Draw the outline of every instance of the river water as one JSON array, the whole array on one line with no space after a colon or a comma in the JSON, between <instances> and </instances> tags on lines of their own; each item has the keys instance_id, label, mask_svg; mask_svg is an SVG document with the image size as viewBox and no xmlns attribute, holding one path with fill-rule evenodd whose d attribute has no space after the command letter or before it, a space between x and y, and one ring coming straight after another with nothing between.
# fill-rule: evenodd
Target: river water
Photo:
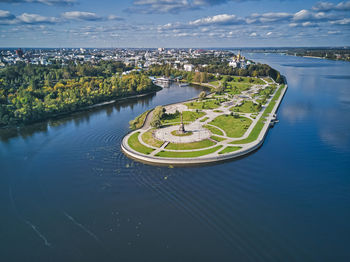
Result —
<instances>
[{"instance_id":1,"label":"river water","mask_svg":"<svg viewBox=\"0 0 350 262\"><path fill-rule=\"evenodd\" d=\"M269 64L287 77L289 88L278 112L279 123L270 130L263 146L253 154L238 160L207 166L183 168L155 167L130 160L120 151L120 142L128 130L128 121L144 111L160 104L166 104L192 98L202 91L197 88L172 86L148 97L93 109L53 121L32 125L20 130L0 130L0 261L237 261L350 261L350 63L272 54L244 54L253 60Z\"/></svg>"}]
</instances>

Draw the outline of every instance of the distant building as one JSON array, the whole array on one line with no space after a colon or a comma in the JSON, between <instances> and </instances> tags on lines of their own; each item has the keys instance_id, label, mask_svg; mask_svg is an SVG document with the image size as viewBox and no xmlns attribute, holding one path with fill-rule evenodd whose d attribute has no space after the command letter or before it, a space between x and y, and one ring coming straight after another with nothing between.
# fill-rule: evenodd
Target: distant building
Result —
<instances>
[{"instance_id":1,"label":"distant building","mask_svg":"<svg viewBox=\"0 0 350 262\"><path fill-rule=\"evenodd\" d=\"M22 49L20 48L16 50L16 55L20 58L22 58L24 55L24 53Z\"/></svg>"},{"instance_id":2,"label":"distant building","mask_svg":"<svg viewBox=\"0 0 350 262\"><path fill-rule=\"evenodd\" d=\"M237 68L239 66L239 62L234 61L230 61L229 63L229 67L230 66L234 68Z\"/></svg>"},{"instance_id":3,"label":"distant building","mask_svg":"<svg viewBox=\"0 0 350 262\"><path fill-rule=\"evenodd\" d=\"M185 64L184 66L184 70L188 72L193 71L194 70L194 66L191 64Z\"/></svg>"},{"instance_id":4,"label":"distant building","mask_svg":"<svg viewBox=\"0 0 350 262\"><path fill-rule=\"evenodd\" d=\"M246 68L247 66L246 58L243 56L241 56L240 52L240 50L236 56L233 56L232 60L229 62L229 66L233 67L234 68Z\"/></svg>"}]
</instances>

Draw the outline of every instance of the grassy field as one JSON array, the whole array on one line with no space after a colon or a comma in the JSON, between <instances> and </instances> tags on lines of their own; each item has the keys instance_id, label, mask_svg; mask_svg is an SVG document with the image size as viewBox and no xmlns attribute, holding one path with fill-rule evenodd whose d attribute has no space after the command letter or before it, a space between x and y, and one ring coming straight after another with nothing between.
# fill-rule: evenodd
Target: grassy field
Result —
<instances>
[{"instance_id":1,"label":"grassy field","mask_svg":"<svg viewBox=\"0 0 350 262\"><path fill-rule=\"evenodd\" d=\"M246 131L249 127L252 122L253 121L249 119L244 117L236 117L228 115L223 115L216 117L214 120L209 123L210 124L214 125L224 130L226 133L228 137L241 137Z\"/></svg>"},{"instance_id":2,"label":"grassy field","mask_svg":"<svg viewBox=\"0 0 350 262\"><path fill-rule=\"evenodd\" d=\"M135 119L130 121L129 123L130 127L130 129L134 129L133 130L141 128L143 126L145 119L147 115L151 110L147 110L149 111L146 111L140 115L135 118Z\"/></svg>"},{"instance_id":3,"label":"grassy field","mask_svg":"<svg viewBox=\"0 0 350 262\"><path fill-rule=\"evenodd\" d=\"M220 83L220 81L213 81L211 82L208 83L217 87L219 87Z\"/></svg>"},{"instance_id":4,"label":"grassy field","mask_svg":"<svg viewBox=\"0 0 350 262\"><path fill-rule=\"evenodd\" d=\"M245 101L241 104L243 105L231 107L230 110L235 112L250 113L255 113L260 111L260 110L259 106L255 104L251 101Z\"/></svg>"},{"instance_id":5,"label":"grassy field","mask_svg":"<svg viewBox=\"0 0 350 262\"><path fill-rule=\"evenodd\" d=\"M211 131L211 133L218 135L224 135L222 131L215 127L207 125L202 126L204 127Z\"/></svg>"},{"instance_id":6,"label":"grassy field","mask_svg":"<svg viewBox=\"0 0 350 262\"><path fill-rule=\"evenodd\" d=\"M185 103L186 106L190 109L214 109L219 107L220 106L220 102L213 99L209 99L211 100L205 100L198 102L193 102Z\"/></svg>"},{"instance_id":7,"label":"grassy field","mask_svg":"<svg viewBox=\"0 0 350 262\"><path fill-rule=\"evenodd\" d=\"M272 110L275 105L278 98L280 97L282 89L284 86L282 85L279 90L278 90L269 104L266 108L263 114L260 118L247 138L242 140L239 140L231 142L231 144L244 144L249 143L255 141L258 137L264 125L265 118Z\"/></svg>"},{"instance_id":8,"label":"grassy field","mask_svg":"<svg viewBox=\"0 0 350 262\"><path fill-rule=\"evenodd\" d=\"M149 154L154 151L154 149L147 147L140 143L138 137L140 133L141 132L137 132L135 133L129 137L128 141L128 145L133 149L141 153L145 154Z\"/></svg>"},{"instance_id":9,"label":"grassy field","mask_svg":"<svg viewBox=\"0 0 350 262\"><path fill-rule=\"evenodd\" d=\"M151 131L148 131L142 134L141 139L142 137L143 142L144 142L149 145L160 148L161 146L164 142L159 140L155 139L152 134L153 130L149 130Z\"/></svg>"},{"instance_id":10,"label":"grassy field","mask_svg":"<svg viewBox=\"0 0 350 262\"><path fill-rule=\"evenodd\" d=\"M173 150L186 150L199 149L209 147L214 145L216 144L212 141L208 139L206 139L201 141L188 143L169 143L166 147L166 149Z\"/></svg>"},{"instance_id":11,"label":"grassy field","mask_svg":"<svg viewBox=\"0 0 350 262\"><path fill-rule=\"evenodd\" d=\"M248 83L252 85L252 84L256 84L261 85L265 84L265 82L258 78L250 77L231 76L232 79L232 81L228 81L227 83ZM210 84L215 86L219 86L219 82L221 82L224 80L220 80L215 81L211 81ZM230 76L226 76L229 77L231 77Z\"/></svg>"},{"instance_id":12,"label":"grassy field","mask_svg":"<svg viewBox=\"0 0 350 262\"><path fill-rule=\"evenodd\" d=\"M251 77L247 77L233 76L233 81L230 82L246 83L262 85L266 83L259 78Z\"/></svg>"},{"instance_id":13,"label":"grassy field","mask_svg":"<svg viewBox=\"0 0 350 262\"><path fill-rule=\"evenodd\" d=\"M201 112L196 112L188 111L184 111L183 114L183 121L186 122L192 122L201 117L205 115L207 113ZM163 125L179 122L181 122L181 119L180 114L170 114L172 115L168 115L161 121Z\"/></svg>"},{"instance_id":14,"label":"grassy field","mask_svg":"<svg viewBox=\"0 0 350 262\"><path fill-rule=\"evenodd\" d=\"M218 142L220 142L225 140L227 139L216 136L211 136L210 138Z\"/></svg>"},{"instance_id":15,"label":"grassy field","mask_svg":"<svg viewBox=\"0 0 350 262\"><path fill-rule=\"evenodd\" d=\"M220 145L221 146L216 146L216 147L204 150L197 151L181 152L162 151L156 154L156 156L162 157L181 158L187 158L198 157L213 153L223 147Z\"/></svg>"},{"instance_id":16,"label":"grassy field","mask_svg":"<svg viewBox=\"0 0 350 262\"><path fill-rule=\"evenodd\" d=\"M210 118L208 117L206 117L202 119L201 118L200 122L204 122Z\"/></svg>"},{"instance_id":17,"label":"grassy field","mask_svg":"<svg viewBox=\"0 0 350 262\"><path fill-rule=\"evenodd\" d=\"M223 150L219 152L219 154L223 154L233 152L238 150L242 148L241 147L233 146L227 146L227 147L223 149Z\"/></svg>"}]
</instances>

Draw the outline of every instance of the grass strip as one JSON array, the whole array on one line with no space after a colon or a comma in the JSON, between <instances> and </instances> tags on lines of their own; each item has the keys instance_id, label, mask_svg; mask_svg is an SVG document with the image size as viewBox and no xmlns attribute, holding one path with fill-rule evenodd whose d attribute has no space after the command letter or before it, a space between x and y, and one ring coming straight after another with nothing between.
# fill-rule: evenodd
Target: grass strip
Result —
<instances>
[{"instance_id":1,"label":"grass strip","mask_svg":"<svg viewBox=\"0 0 350 262\"><path fill-rule=\"evenodd\" d=\"M149 154L154 151L154 149L147 147L140 143L138 137L140 133L141 132L136 132L129 137L128 141L128 145L133 149L138 152L145 154Z\"/></svg>"},{"instance_id":2,"label":"grass strip","mask_svg":"<svg viewBox=\"0 0 350 262\"><path fill-rule=\"evenodd\" d=\"M188 143L169 143L166 147L166 149L175 150L186 150L199 149L209 147L215 145L215 142L212 141L208 139L206 139L201 141Z\"/></svg>"},{"instance_id":3,"label":"grass strip","mask_svg":"<svg viewBox=\"0 0 350 262\"><path fill-rule=\"evenodd\" d=\"M215 136L211 136L210 138L218 142L220 142L225 140L227 139Z\"/></svg>"},{"instance_id":4,"label":"grass strip","mask_svg":"<svg viewBox=\"0 0 350 262\"><path fill-rule=\"evenodd\" d=\"M164 142L159 140L155 139L153 135L153 130L149 130L151 131L148 131L142 134L141 139L142 137L143 142L144 142L149 145L160 148L161 146Z\"/></svg>"},{"instance_id":5,"label":"grass strip","mask_svg":"<svg viewBox=\"0 0 350 262\"><path fill-rule=\"evenodd\" d=\"M156 156L162 157L181 158L187 158L198 157L210 154L215 152L221 148L222 148L221 144L220 146L216 146L216 147L204 150L197 151L181 152L166 151L162 151L156 154Z\"/></svg>"},{"instance_id":6,"label":"grass strip","mask_svg":"<svg viewBox=\"0 0 350 262\"><path fill-rule=\"evenodd\" d=\"M233 152L238 150L242 148L241 147L233 146L227 146L227 147L223 149L223 150L219 152L219 154L223 154Z\"/></svg>"},{"instance_id":7,"label":"grass strip","mask_svg":"<svg viewBox=\"0 0 350 262\"><path fill-rule=\"evenodd\" d=\"M218 135L224 135L222 131L219 129L215 127L208 125L204 125L203 127L207 128L210 132L211 130L211 133Z\"/></svg>"}]
</instances>

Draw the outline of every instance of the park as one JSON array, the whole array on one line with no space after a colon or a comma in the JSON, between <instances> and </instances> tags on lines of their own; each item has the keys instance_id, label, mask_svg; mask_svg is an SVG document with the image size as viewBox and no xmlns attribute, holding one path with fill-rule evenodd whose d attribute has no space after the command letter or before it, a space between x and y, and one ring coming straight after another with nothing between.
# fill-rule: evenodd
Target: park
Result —
<instances>
[{"instance_id":1,"label":"park","mask_svg":"<svg viewBox=\"0 0 350 262\"><path fill-rule=\"evenodd\" d=\"M214 81L210 83L213 91L208 94L204 91L196 98L191 100L164 106L159 106L142 114L133 121L138 123L134 130L125 136L121 146L124 153L131 158L148 163L164 165L178 165L201 164L222 161L243 156L259 148L262 144L269 128L276 123L276 112L288 85L276 83L272 78L242 77L231 77L230 81Z\"/></svg>"}]
</instances>

